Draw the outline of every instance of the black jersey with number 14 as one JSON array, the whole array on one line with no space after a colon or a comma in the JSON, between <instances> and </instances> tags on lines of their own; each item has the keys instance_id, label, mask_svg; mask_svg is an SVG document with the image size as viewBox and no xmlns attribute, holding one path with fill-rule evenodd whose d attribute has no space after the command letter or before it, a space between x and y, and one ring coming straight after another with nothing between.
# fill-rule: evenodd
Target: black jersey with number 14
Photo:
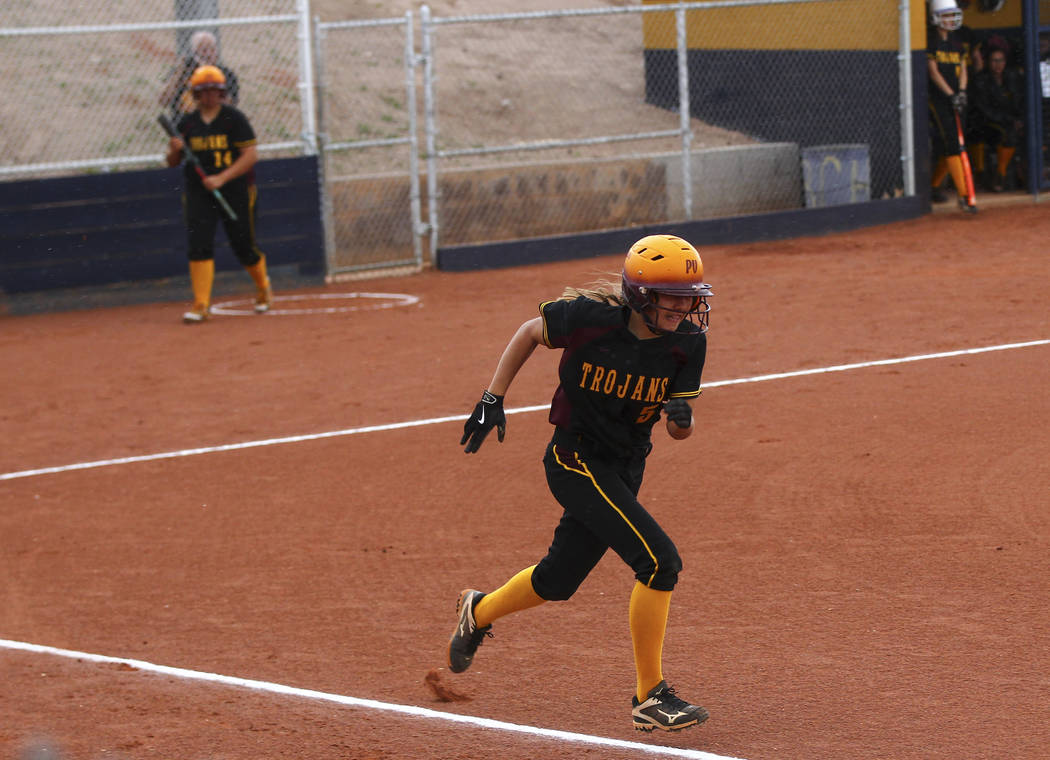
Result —
<instances>
[{"instance_id":1,"label":"black jersey with number 14","mask_svg":"<svg viewBox=\"0 0 1050 760\"><path fill-rule=\"evenodd\" d=\"M551 348L564 348L559 368L560 383L551 405L550 422L567 431L584 436L598 445L602 450L624 456L648 449L652 427L659 418L664 403L671 398L695 398L701 393L700 381L706 354L706 335L690 322L683 321L675 334L640 340L628 328L629 308L581 297L574 300L559 300L540 304L545 343Z\"/></svg>"},{"instance_id":2,"label":"black jersey with number 14","mask_svg":"<svg viewBox=\"0 0 1050 760\"><path fill-rule=\"evenodd\" d=\"M217 174L232 165L246 148L256 144L256 136L246 116L235 107L223 104L218 113L209 123L205 123L198 110L187 114L178 121L177 129L187 146L197 157L205 173L209 175ZM250 171L230 182L247 185L254 184L254 172ZM194 169L187 164L184 170L188 182L199 182Z\"/></svg>"}]
</instances>

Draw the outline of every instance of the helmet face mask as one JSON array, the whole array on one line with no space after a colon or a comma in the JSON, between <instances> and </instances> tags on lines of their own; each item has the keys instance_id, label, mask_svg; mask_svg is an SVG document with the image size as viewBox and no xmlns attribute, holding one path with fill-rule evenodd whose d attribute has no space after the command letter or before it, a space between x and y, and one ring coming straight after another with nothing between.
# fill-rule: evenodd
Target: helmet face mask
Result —
<instances>
[{"instance_id":1,"label":"helmet face mask","mask_svg":"<svg viewBox=\"0 0 1050 760\"><path fill-rule=\"evenodd\" d=\"M959 29L962 24L963 16L962 12L954 0L932 0L930 5L931 21L934 25L946 31L953 31Z\"/></svg>"},{"instance_id":2,"label":"helmet face mask","mask_svg":"<svg viewBox=\"0 0 1050 760\"><path fill-rule=\"evenodd\" d=\"M708 314L711 308L706 299L712 294L711 287L703 281L703 265L697 250L684 239L670 235L651 235L641 239L632 246L625 259L622 276L622 291L628 306L641 315L647 327L658 335L670 332L658 326L657 311L670 312L682 315L702 332L708 330ZM660 305L661 295L691 298L690 307L685 312Z\"/></svg>"}]
</instances>

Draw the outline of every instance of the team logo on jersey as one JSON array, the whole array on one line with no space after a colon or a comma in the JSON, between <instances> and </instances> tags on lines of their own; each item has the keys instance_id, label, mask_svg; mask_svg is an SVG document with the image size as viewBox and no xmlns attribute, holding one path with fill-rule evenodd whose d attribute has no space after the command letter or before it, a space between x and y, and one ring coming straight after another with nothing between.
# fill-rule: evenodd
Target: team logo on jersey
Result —
<instances>
[{"instance_id":1,"label":"team logo on jersey","mask_svg":"<svg viewBox=\"0 0 1050 760\"><path fill-rule=\"evenodd\" d=\"M195 152L209 150L224 150L228 149L228 138L226 134L215 134L217 135L195 136L190 137L190 149Z\"/></svg>"},{"instance_id":2,"label":"team logo on jersey","mask_svg":"<svg viewBox=\"0 0 1050 760\"><path fill-rule=\"evenodd\" d=\"M670 377L651 377L644 375L635 376L631 372L620 376L615 368L608 368L583 361L581 368L581 375L579 387L601 394L650 403L660 403L665 396Z\"/></svg>"}]
</instances>

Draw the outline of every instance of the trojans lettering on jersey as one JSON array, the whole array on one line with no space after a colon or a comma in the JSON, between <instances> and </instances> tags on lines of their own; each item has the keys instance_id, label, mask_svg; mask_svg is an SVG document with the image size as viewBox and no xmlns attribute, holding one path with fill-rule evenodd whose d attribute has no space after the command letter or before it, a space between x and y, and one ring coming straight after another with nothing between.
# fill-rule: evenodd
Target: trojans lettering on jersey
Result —
<instances>
[{"instance_id":1,"label":"trojans lettering on jersey","mask_svg":"<svg viewBox=\"0 0 1050 760\"><path fill-rule=\"evenodd\" d=\"M193 136L190 137L190 147L193 152L212 150L228 150L228 138L226 134L213 134L215 135Z\"/></svg>"},{"instance_id":2,"label":"trojans lettering on jersey","mask_svg":"<svg viewBox=\"0 0 1050 760\"><path fill-rule=\"evenodd\" d=\"M584 361L581 366L581 376L579 387L588 390L623 399L628 396L631 400L652 403L660 402L664 399L670 379L669 377L648 377L644 375L635 376L631 373L626 373L621 379L616 370L597 365Z\"/></svg>"}]
</instances>

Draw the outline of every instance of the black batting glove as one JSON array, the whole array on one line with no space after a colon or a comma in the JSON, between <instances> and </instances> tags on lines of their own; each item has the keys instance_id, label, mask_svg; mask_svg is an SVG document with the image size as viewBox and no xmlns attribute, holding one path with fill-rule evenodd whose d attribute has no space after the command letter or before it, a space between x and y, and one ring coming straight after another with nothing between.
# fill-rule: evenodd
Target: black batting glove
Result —
<instances>
[{"instance_id":1,"label":"black batting glove","mask_svg":"<svg viewBox=\"0 0 1050 760\"><path fill-rule=\"evenodd\" d=\"M477 452L483 442L493 427L497 428L499 442L503 442L505 434L506 422L503 406L503 396L496 396L486 390L464 425L464 432L459 445L466 445L464 450L466 454Z\"/></svg>"},{"instance_id":2,"label":"black batting glove","mask_svg":"<svg viewBox=\"0 0 1050 760\"><path fill-rule=\"evenodd\" d=\"M692 423L692 411L688 403L683 399L671 399L664 405L664 412L667 418L680 428L688 428Z\"/></svg>"}]
</instances>

